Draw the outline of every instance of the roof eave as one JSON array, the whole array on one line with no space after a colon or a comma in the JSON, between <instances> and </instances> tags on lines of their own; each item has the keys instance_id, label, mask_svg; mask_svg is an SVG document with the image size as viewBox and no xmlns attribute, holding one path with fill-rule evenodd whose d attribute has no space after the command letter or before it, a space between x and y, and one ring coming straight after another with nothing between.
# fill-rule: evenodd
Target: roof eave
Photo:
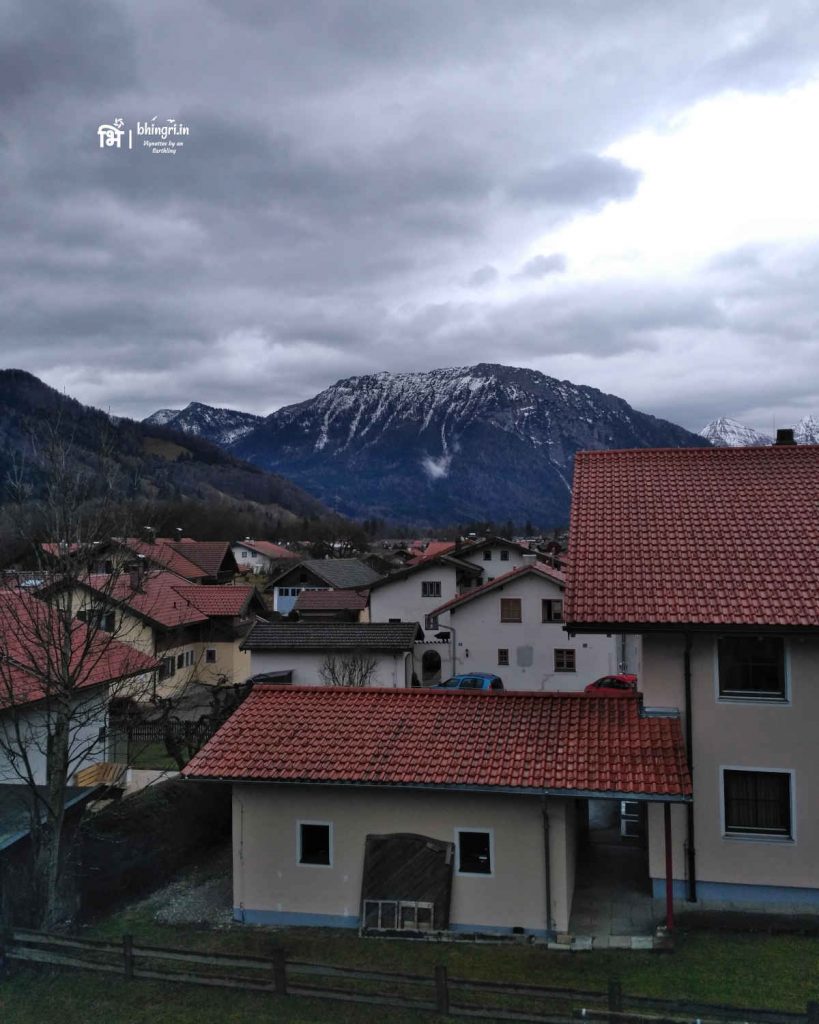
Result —
<instances>
[{"instance_id":1,"label":"roof eave","mask_svg":"<svg viewBox=\"0 0 819 1024\"><path fill-rule=\"evenodd\" d=\"M762 632L776 634L819 634L819 623L812 625L788 625L764 623L755 624L739 623L626 622L607 621L587 622L565 621L564 626L565 631L570 634L607 634L624 633L635 634L658 633L722 633L726 632L756 634Z\"/></svg>"}]
</instances>

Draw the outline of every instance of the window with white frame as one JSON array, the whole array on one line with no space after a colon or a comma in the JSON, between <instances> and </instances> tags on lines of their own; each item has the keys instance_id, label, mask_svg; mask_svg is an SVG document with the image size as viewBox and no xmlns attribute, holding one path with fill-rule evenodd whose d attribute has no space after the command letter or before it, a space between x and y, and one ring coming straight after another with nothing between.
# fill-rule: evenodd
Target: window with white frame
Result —
<instances>
[{"instance_id":1,"label":"window with white frame","mask_svg":"<svg viewBox=\"0 0 819 1024\"><path fill-rule=\"evenodd\" d=\"M780 636L735 635L718 637L717 644L718 681L720 699L732 699L780 702L787 700L785 640Z\"/></svg>"},{"instance_id":2,"label":"window with white frame","mask_svg":"<svg viewBox=\"0 0 819 1024\"><path fill-rule=\"evenodd\" d=\"M456 840L456 873L463 875L492 875L494 871L493 838L492 830L483 829L459 828L455 830Z\"/></svg>"},{"instance_id":3,"label":"window with white frame","mask_svg":"<svg viewBox=\"0 0 819 1024\"><path fill-rule=\"evenodd\" d=\"M766 771L722 768L724 831L725 835L766 836L787 839L793 838L792 775L790 771Z\"/></svg>"},{"instance_id":4,"label":"window with white frame","mask_svg":"<svg viewBox=\"0 0 819 1024\"><path fill-rule=\"evenodd\" d=\"M442 593L442 586L441 581L422 581L422 597L429 598L440 598Z\"/></svg>"},{"instance_id":5,"label":"window with white frame","mask_svg":"<svg viewBox=\"0 0 819 1024\"><path fill-rule=\"evenodd\" d=\"M244 559L248 558L248 552L246 549L242 549L241 553L241 557Z\"/></svg>"},{"instance_id":6,"label":"window with white frame","mask_svg":"<svg viewBox=\"0 0 819 1024\"><path fill-rule=\"evenodd\" d=\"M297 826L297 860L299 864L317 866L332 866L332 823L313 821L298 821Z\"/></svg>"},{"instance_id":7,"label":"window with white frame","mask_svg":"<svg viewBox=\"0 0 819 1024\"><path fill-rule=\"evenodd\" d=\"M207 648L205 652L205 659L206 663L211 664L216 663L217 659L217 650L214 648Z\"/></svg>"},{"instance_id":8,"label":"window with white frame","mask_svg":"<svg viewBox=\"0 0 819 1024\"><path fill-rule=\"evenodd\" d=\"M510 553L508 549L501 549L500 554L500 561L509 561Z\"/></svg>"},{"instance_id":9,"label":"window with white frame","mask_svg":"<svg viewBox=\"0 0 819 1024\"><path fill-rule=\"evenodd\" d=\"M500 648L497 652L497 664L500 666L509 666L509 649L505 648Z\"/></svg>"},{"instance_id":10,"label":"window with white frame","mask_svg":"<svg viewBox=\"0 0 819 1024\"><path fill-rule=\"evenodd\" d=\"M492 553L490 549L484 549L483 554L483 561L491 561L492 557Z\"/></svg>"}]
</instances>

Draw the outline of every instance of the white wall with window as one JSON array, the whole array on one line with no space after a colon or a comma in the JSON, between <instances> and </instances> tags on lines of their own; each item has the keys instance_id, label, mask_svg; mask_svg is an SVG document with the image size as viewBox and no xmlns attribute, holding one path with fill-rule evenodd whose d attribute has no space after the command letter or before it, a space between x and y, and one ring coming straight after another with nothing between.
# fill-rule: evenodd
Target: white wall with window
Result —
<instances>
[{"instance_id":1,"label":"white wall with window","mask_svg":"<svg viewBox=\"0 0 819 1024\"><path fill-rule=\"evenodd\" d=\"M405 622L417 622L426 630L426 617L438 605L457 596L456 570L453 566L442 563L436 563L408 575L373 587L370 592L370 622L400 621ZM438 631L433 627L426 631L428 636Z\"/></svg>"},{"instance_id":2,"label":"white wall with window","mask_svg":"<svg viewBox=\"0 0 819 1024\"><path fill-rule=\"evenodd\" d=\"M329 653L341 659L352 652L341 651L335 652L293 649L287 650L251 651L250 672L252 676L269 672L292 671L292 685L307 686L325 686L321 672ZM392 652L388 651L358 652L367 657L371 656L375 665L367 685L393 688L398 687L403 688L411 685L413 668L413 650Z\"/></svg>"},{"instance_id":3,"label":"white wall with window","mask_svg":"<svg viewBox=\"0 0 819 1024\"><path fill-rule=\"evenodd\" d=\"M460 606L439 616L439 632L452 626L456 646L457 672L484 671L500 675L507 689L532 690L578 690L603 675L618 671L617 638L600 635L568 636L558 615L562 615L562 590L558 583L535 573L528 573L498 587L485 590Z\"/></svg>"},{"instance_id":4,"label":"white wall with window","mask_svg":"<svg viewBox=\"0 0 819 1024\"><path fill-rule=\"evenodd\" d=\"M756 632L693 633L691 651L691 675L695 843L698 901L705 909L744 905L751 909L819 912L819 816L816 812L816 795L819 790L819 760L816 755L816 724L819 720L819 688L816 684L819 661L819 638L806 635L786 635L762 629ZM646 634L643 638L643 671L641 683L646 705L685 708L684 661L685 644L682 635ZM650 865L652 878L663 878L662 813L653 807L649 811ZM685 893L685 813L673 809L675 877L681 897Z\"/></svg>"},{"instance_id":5,"label":"white wall with window","mask_svg":"<svg viewBox=\"0 0 819 1024\"><path fill-rule=\"evenodd\" d=\"M500 542L490 544L475 551L458 555L464 559L484 570L484 579L495 578L525 564L523 552L513 545Z\"/></svg>"}]
</instances>

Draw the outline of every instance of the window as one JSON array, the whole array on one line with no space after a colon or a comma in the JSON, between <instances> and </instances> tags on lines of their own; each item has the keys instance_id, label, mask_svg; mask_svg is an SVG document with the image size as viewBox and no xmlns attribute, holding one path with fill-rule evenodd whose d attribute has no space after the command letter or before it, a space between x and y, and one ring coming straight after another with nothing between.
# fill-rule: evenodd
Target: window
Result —
<instances>
[{"instance_id":1,"label":"window","mask_svg":"<svg viewBox=\"0 0 819 1024\"><path fill-rule=\"evenodd\" d=\"M492 833L488 830L456 829L456 843L457 861L456 870L458 874L492 875L493 871Z\"/></svg>"},{"instance_id":2,"label":"window","mask_svg":"<svg viewBox=\"0 0 819 1024\"><path fill-rule=\"evenodd\" d=\"M441 590L442 586L440 581L422 581L422 597L430 597L437 598L441 597Z\"/></svg>"},{"instance_id":3,"label":"window","mask_svg":"<svg viewBox=\"0 0 819 1024\"><path fill-rule=\"evenodd\" d=\"M213 648L207 648L205 654L205 659L206 663L211 664L216 663L217 659L217 650Z\"/></svg>"},{"instance_id":4,"label":"window","mask_svg":"<svg viewBox=\"0 0 819 1024\"><path fill-rule=\"evenodd\" d=\"M439 624L438 617L433 615L425 615L425 630L439 630Z\"/></svg>"},{"instance_id":5,"label":"window","mask_svg":"<svg viewBox=\"0 0 819 1024\"><path fill-rule=\"evenodd\" d=\"M497 665L509 666L509 649L501 648L503 649L498 649L497 655Z\"/></svg>"},{"instance_id":6,"label":"window","mask_svg":"<svg viewBox=\"0 0 819 1024\"><path fill-rule=\"evenodd\" d=\"M492 553L490 549L485 549L483 552L483 561L491 561Z\"/></svg>"},{"instance_id":7,"label":"window","mask_svg":"<svg viewBox=\"0 0 819 1024\"><path fill-rule=\"evenodd\" d=\"M115 631L116 626L115 611L104 611L98 607L92 607L78 611L76 617L81 621L86 622L91 628L111 633Z\"/></svg>"},{"instance_id":8,"label":"window","mask_svg":"<svg viewBox=\"0 0 819 1024\"><path fill-rule=\"evenodd\" d=\"M331 823L302 821L297 824L297 858L299 864L322 866L332 866L332 827Z\"/></svg>"},{"instance_id":9,"label":"window","mask_svg":"<svg viewBox=\"0 0 819 1024\"><path fill-rule=\"evenodd\" d=\"M184 661L185 667L191 667L194 663L194 650L190 650L185 652Z\"/></svg>"},{"instance_id":10,"label":"window","mask_svg":"<svg viewBox=\"0 0 819 1024\"><path fill-rule=\"evenodd\" d=\"M718 639L717 646L719 693L720 698L770 701L786 701L785 643L783 637L759 636L725 636Z\"/></svg>"},{"instance_id":11,"label":"window","mask_svg":"<svg viewBox=\"0 0 819 1024\"><path fill-rule=\"evenodd\" d=\"M182 669L185 663L185 655L181 652L176 659L176 669Z\"/></svg>"},{"instance_id":12,"label":"window","mask_svg":"<svg viewBox=\"0 0 819 1024\"><path fill-rule=\"evenodd\" d=\"M245 560L248 556L248 551L244 548L241 552L241 557Z\"/></svg>"},{"instance_id":13,"label":"window","mask_svg":"<svg viewBox=\"0 0 819 1024\"><path fill-rule=\"evenodd\" d=\"M792 838L791 776L790 772L751 771L732 769L723 769L724 820L725 835L740 834Z\"/></svg>"},{"instance_id":14,"label":"window","mask_svg":"<svg viewBox=\"0 0 819 1024\"><path fill-rule=\"evenodd\" d=\"M518 623L522 622L522 603L520 598L500 598L500 622Z\"/></svg>"},{"instance_id":15,"label":"window","mask_svg":"<svg viewBox=\"0 0 819 1024\"><path fill-rule=\"evenodd\" d=\"M554 649L554 672L572 672L576 671L576 653L574 649Z\"/></svg>"},{"instance_id":16,"label":"window","mask_svg":"<svg viewBox=\"0 0 819 1024\"><path fill-rule=\"evenodd\" d=\"M395 624L400 623L402 619L398 618L389 618L387 623Z\"/></svg>"},{"instance_id":17,"label":"window","mask_svg":"<svg viewBox=\"0 0 819 1024\"><path fill-rule=\"evenodd\" d=\"M255 550L251 553L251 557L254 559L258 558L258 554Z\"/></svg>"},{"instance_id":18,"label":"window","mask_svg":"<svg viewBox=\"0 0 819 1024\"><path fill-rule=\"evenodd\" d=\"M563 621L563 601L559 599L542 599L542 623Z\"/></svg>"},{"instance_id":19,"label":"window","mask_svg":"<svg viewBox=\"0 0 819 1024\"><path fill-rule=\"evenodd\" d=\"M510 554L508 549L502 549L500 552L500 561L509 561Z\"/></svg>"},{"instance_id":20,"label":"window","mask_svg":"<svg viewBox=\"0 0 819 1024\"><path fill-rule=\"evenodd\" d=\"M159 678L160 681L171 677L175 674L176 668L176 660L174 656L170 656L162 659L160 663Z\"/></svg>"}]
</instances>

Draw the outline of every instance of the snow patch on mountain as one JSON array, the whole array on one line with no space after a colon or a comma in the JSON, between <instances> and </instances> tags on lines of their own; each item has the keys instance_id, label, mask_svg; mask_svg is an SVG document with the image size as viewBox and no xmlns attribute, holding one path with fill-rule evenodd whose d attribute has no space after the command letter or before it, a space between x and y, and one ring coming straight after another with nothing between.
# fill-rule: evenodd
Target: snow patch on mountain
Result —
<instances>
[{"instance_id":1,"label":"snow patch on mountain","mask_svg":"<svg viewBox=\"0 0 819 1024\"><path fill-rule=\"evenodd\" d=\"M728 417L721 417L710 422L700 431L700 435L716 446L738 447L768 445L772 443L772 438L740 423Z\"/></svg>"},{"instance_id":2,"label":"snow patch on mountain","mask_svg":"<svg viewBox=\"0 0 819 1024\"><path fill-rule=\"evenodd\" d=\"M192 402L182 410L160 410L142 421L149 425L166 426L190 435L197 436L216 444L226 446L236 442L257 427L264 419L260 416L235 410L213 407L197 402Z\"/></svg>"},{"instance_id":3,"label":"snow patch on mountain","mask_svg":"<svg viewBox=\"0 0 819 1024\"><path fill-rule=\"evenodd\" d=\"M142 421L145 425L163 426L168 424L172 419L180 414L182 410L176 409L160 409L149 416Z\"/></svg>"},{"instance_id":4,"label":"snow patch on mountain","mask_svg":"<svg viewBox=\"0 0 819 1024\"><path fill-rule=\"evenodd\" d=\"M819 444L819 420L810 414L803 417L796 425L794 429L794 439L799 444Z\"/></svg>"}]
</instances>

